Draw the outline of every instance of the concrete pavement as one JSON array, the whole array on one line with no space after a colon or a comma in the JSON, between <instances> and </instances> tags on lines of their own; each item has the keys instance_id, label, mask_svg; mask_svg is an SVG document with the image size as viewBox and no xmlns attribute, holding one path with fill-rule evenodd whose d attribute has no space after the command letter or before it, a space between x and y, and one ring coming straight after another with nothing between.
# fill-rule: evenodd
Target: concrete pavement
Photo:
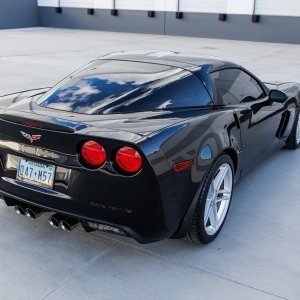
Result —
<instances>
[{"instance_id":1,"label":"concrete pavement","mask_svg":"<svg viewBox=\"0 0 300 300\"><path fill-rule=\"evenodd\" d=\"M131 239L99 232L88 234L79 229L69 234L50 228L46 215L33 222L17 215L0 201L0 299L171 299L300 299L300 231L298 226L300 211L299 183L300 173L300 150L293 151L283 150L261 164L236 187L230 212L222 232L214 243L204 246L196 246L184 240L170 240L142 246ZM0 31L0 95L31 88L51 86L74 70L98 56L113 51L132 49L155 49L197 52L207 56L215 56L232 60L248 68L265 81L300 81L300 46L295 45L246 42L105 32L41 28Z\"/></svg>"}]
</instances>

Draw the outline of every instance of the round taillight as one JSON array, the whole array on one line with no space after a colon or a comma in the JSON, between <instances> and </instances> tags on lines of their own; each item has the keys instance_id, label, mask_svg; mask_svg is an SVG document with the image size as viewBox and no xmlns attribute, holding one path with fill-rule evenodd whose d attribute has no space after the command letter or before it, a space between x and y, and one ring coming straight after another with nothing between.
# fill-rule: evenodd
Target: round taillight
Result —
<instances>
[{"instance_id":1,"label":"round taillight","mask_svg":"<svg viewBox=\"0 0 300 300\"><path fill-rule=\"evenodd\" d=\"M104 148L98 143L94 141L88 141L83 144L81 151L81 154L84 161L89 165L93 167L100 167L106 160L106 152Z\"/></svg>"},{"instance_id":2,"label":"round taillight","mask_svg":"<svg viewBox=\"0 0 300 300\"><path fill-rule=\"evenodd\" d=\"M139 171L141 169L142 165L142 159L140 155L135 149L128 147L123 147L118 150L118 151L116 155L116 162L120 169L128 173L135 173Z\"/></svg>"}]
</instances>

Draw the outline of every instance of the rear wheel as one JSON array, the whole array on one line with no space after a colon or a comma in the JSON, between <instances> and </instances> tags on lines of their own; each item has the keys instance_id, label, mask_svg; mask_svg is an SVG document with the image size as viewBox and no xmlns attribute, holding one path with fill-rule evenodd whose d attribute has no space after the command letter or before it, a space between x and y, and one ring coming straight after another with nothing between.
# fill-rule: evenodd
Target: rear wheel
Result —
<instances>
[{"instance_id":1,"label":"rear wheel","mask_svg":"<svg viewBox=\"0 0 300 300\"><path fill-rule=\"evenodd\" d=\"M232 159L228 155L224 154L219 157L214 163L205 178L198 200L193 217L191 226L187 235L188 239L196 243L208 243L214 240L221 230L227 216L232 196L234 176L234 171Z\"/></svg>"},{"instance_id":2,"label":"rear wheel","mask_svg":"<svg viewBox=\"0 0 300 300\"><path fill-rule=\"evenodd\" d=\"M297 113L295 121L292 129L290 135L287 140L286 145L288 149L296 149L299 147L300 143L300 120L299 115L300 111L298 110L297 109Z\"/></svg>"}]
</instances>

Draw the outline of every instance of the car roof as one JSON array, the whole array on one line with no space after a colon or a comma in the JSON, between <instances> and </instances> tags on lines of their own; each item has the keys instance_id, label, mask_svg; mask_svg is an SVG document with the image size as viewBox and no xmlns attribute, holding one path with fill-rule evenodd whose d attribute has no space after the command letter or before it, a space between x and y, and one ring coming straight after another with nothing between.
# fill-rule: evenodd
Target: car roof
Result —
<instances>
[{"instance_id":1,"label":"car roof","mask_svg":"<svg viewBox=\"0 0 300 300\"><path fill-rule=\"evenodd\" d=\"M179 68L186 69L190 71L195 71L200 68L204 66L210 66L210 72L221 68L228 67L238 67L238 65L228 61L212 58L207 58L203 57L198 54L194 53L189 53L170 51L141 50L132 50L130 51L121 51L107 54L99 59L103 60L110 59L115 60L119 60L134 61L150 63L161 64L167 65Z\"/></svg>"}]
</instances>

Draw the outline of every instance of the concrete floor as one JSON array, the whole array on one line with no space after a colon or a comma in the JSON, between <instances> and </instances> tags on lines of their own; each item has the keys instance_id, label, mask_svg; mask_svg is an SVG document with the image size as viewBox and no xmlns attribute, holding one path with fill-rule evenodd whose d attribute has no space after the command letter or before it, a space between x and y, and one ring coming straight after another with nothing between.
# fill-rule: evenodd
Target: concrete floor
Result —
<instances>
[{"instance_id":1,"label":"concrete floor","mask_svg":"<svg viewBox=\"0 0 300 300\"><path fill-rule=\"evenodd\" d=\"M299 187L300 169L300 150L292 151L282 150L261 164L236 187L232 205L227 221L217 240L210 245L196 246L184 240L170 240L148 245L141 245L130 239L102 233L88 234L79 229L69 234L50 228L45 216L36 221L30 221L14 214L13 210L0 203L0 299L173 299L300 299L300 231L298 226L300 211ZM207 56L218 56L240 63L254 72L262 79L268 81L300 81L300 46L296 45L259 43L192 38L71 30L35 28L29 29L0 31L0 95L30 88L51 86L73 70L102 54L123 49L158 49L197 52Z\"/></svg>"}]
</instances>

